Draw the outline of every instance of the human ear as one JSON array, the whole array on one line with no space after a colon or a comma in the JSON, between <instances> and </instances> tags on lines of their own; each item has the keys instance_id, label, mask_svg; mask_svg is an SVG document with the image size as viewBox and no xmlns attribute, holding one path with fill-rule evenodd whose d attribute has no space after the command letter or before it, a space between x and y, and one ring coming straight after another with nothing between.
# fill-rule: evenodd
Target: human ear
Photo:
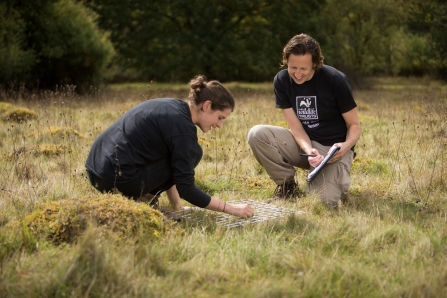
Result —
<instances>
[{"instance_id":1,"label":"human ear","mask_svg":"<svg viewBox=\"0 0 447 298\"><path fill-rule=\"evenodd\" d=\"M209 109L211 109L212 103L210 100L206 100L203 104L202 108L203 107L205 111Z\"/></svg>"}]
</instances>

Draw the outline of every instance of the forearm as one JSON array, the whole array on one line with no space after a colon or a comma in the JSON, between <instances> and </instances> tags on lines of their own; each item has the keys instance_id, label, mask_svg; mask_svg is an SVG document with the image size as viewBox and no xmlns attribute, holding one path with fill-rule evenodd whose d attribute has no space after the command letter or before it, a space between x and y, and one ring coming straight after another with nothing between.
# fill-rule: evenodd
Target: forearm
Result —
<instances>
[{"instance_id":1,"label":"forearm","mask_svg":"<svg viewBox=\"0 0 447 298\"><path fill-rule=\"evenodd\" d=\"M340 151L344 154L350 150L356 144L360 138L361 134L361 129L360 122L357 115L357 109L355 108L343 114L342 115L346 123L347 130L346 141L339 144L342 147Z\"/></svg>"},{"instance_id":2,"label":"forearm","mask_svg":"<svg viewBox=\"0 0 447 298\"><path fill-rule=\"evenodd\" d=\"M311 153L312 145L311 141L306 132L303 129L302 131L298 130L291 129L291 132L295 140L298 145L304 152L309 154Z\"/></svg>"},{"instance_id":3,"label":"forearm","mask_svg":"<svg viewBox=\"0 0 447 298\"><path fill-rule=\"evenodd\" d=\"M180 196L175 185L173 185L170 189L166 190L166 193L169 201L172 207L176 210L182 210L183 206L182 208L181 200Z\"/></svg>"},{"instance_id":4,"label":"forearm","mask_svg":"<svg viewBox=\"0 0 447 298\"><path fill-rule=\"evenodd\" d=\"M355 146L361 135L361 129L360 124L352 124L350 125L349 125L345 142L337 143L335 144L339 146L340 146L340 150L337 153L330 161L331 162L335 162L339 161L344 157L346 153L350 151L353 146Z\"/></svg>"},{"instance_id":5,"label":"forearm","mask_svg":"<svg viewBox=\"0 0 447 298\"><path fill-rule=\"evenodd\" d=\"M345 143L349 148L352 148L357 143L360 138L361 134L361 129L360 125L356 124L352 124L348 129L348 130Z\"/></svg>"},{"instance_id":6,"label":"forearm","mask_svg":"<svg viewBox=\"0 0 447 298\"><path fill-rule=\"evenodd\" d=\"M311 152L312 146L311 141L309 137L303 127L300 121L297 117L295 113L292 108L288 108L290 109L283 109L282 111L285 118L288 124L289 124L290 130L295 140L298 145L305 153L310 154Z\"/></svg>"},{"instance_id":7,"label":"forearm","mask_svg":"<svg viewBox=\"0 0 447 298\"><path fill-rule=\"evenodd\" d=\"M228 210L226 205L228 205L227 203L223 201L216 198L211 197L210 203L204 208L210 210L215 211L222 212L228 211L229 207L228 206ZM227 213L229 212L225 212Z\"/></svg>"},{"instance_id":8,"label":"forearm","mask_svg":"<svg viewBox=\"0 0 447 298\"><path fill-rule=\"evenodd\" d=\"M233 204L225 202L216 198L212 197L210 203L205 208L209 210L227 213L228 214L237 216L243 218L249 218L253 216L254 212L252 208L247 204Z\"/></svg>"}]
</instances>

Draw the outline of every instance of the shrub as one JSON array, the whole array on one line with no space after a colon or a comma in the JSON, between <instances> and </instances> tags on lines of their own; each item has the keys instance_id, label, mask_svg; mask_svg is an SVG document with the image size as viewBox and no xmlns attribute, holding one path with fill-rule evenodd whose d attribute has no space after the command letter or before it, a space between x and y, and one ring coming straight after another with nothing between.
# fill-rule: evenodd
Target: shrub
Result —
<instances>
[{"instance_id":1,"label":"shrub","mask_svg":"<svg viewBox=\"0 0 447 298\"><path fill-rule=\"evenodd\" d=\"M19 78L23 79L28 73L33 66L36 58L32 49L26 49L26 22L21 18L18 10L10 8L3 0L0 4L0 50L0 83L19 80Z\"/></svg>"},{"instance_id":2,"label":"shrub","mask_svg":"<svg viewBox=\"0 0 447 298\"><path fill-rule=\"evenodd\" d=\"M86 90L92 84L98 84L104 76L109 63L114 54L114 50L107 33L99 29L96 24L97 15L91 10L85 7L81 1L64 0L21 1L13 0L5 4L0 5L0 43L5 45L0 48L0 61L2 66L7 65L5 69L0 70L0 84L7 86L22 83L34 88L52 88L58 85L70 83Z\"/></svg>"}]
</instances>

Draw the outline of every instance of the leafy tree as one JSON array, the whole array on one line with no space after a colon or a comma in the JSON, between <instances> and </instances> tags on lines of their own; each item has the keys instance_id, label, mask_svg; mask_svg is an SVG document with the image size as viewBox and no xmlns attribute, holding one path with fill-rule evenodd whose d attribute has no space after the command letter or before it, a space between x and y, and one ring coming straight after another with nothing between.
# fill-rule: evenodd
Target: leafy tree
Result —
<instances>
[{"instance_id":1,"label":"leafy tree","mask_svg":"<svg viewBox=\"0 0 447 298\"><path fill-rule=\"evenodd\" d=\"M3 43L1 47L2 52L16 48L19 56L15 61L13 72L1 73L0 81L4 84L12 80L25 83L30 86L48 88L59 84L68 83L77 85L81 87L98 81L103 77L106 67L114 52L113 47L108 38L107 33L98 29L95 22L97 15L80 3L72 0L9 0L0 7L15 20L15 26L13 31L3 33ZM2 27L12 26L6 18L1 21ZM2 58L8 60L12 55L11 51Z\"/></svg>"},{"instance_id":2,"label":"leafy tree","mask_svg":"<svg viewBox=\"0 0 447 298\"><path fill-rule=\"evenodd\" d=\"M409 17L409 13L404 4L404 0L373 0L369 1L353 0L329 0L323 13L326 17L326 30L332 32L329 44L329 58L338 68L353 69L362 74L383 73L388 75L395 74L399 71L406 49L406 44L402 42L409 33L405 28L405 22Z\"/></svg>"},{"instance_id":3,"label":"leafy tree","mask_svg":"<svg viewBox=\"0 0 447 298\"><path fill-rule=\"evenodd\" d=\"M111 38L120 56L120 64L123 70L122 76L129 78L133 75L142 79L175 80L184 80L199 72L220 80L270 80L278 70L283 46L294 34L311 31L317 27L318 18L311 18L312 11L317 11L322 1L313 0L308 2L294 0L276 1L252 0L230 0L224 1L208 0L144 1L91 0L86 3L101 15L100 24L102 28L111 32Z\"/></svg>"},{"instance_id":4,"label":"leafy tree","mask_svg":"<svg viewBox=\"0 0 447 298\"><path fill-rule=\"evenodd\" d=\"M412 18L409 19L408 26L419 38L413 45L415 50L411 52L411 60L415 62L408 71L414 71L414 68L420 72L424 73L434 69L438 71L447 78L447 2L443 0L413 0L412 11Z\"/></svg>"},{"instance_id":5,"label":"leafy tree","mask_svg":"<svg viewBox=\"0 0 447 298\"><path fill-rule=\"evenodd\" d=\"M198 72L222 81L235 80L256 81L271 80L278 70L283 46L294 34L309 33L320 42L327 63L343 70L351 77L357 74L421 74L447 70L447 3L443 0L311 0L307 1L297 0L271 1L265 0L175 0L171 1L153 0L146 1L132 0L5 0L0 5L0 85L12 82L24 82L31 86L50 87L64 82L84 86L112 76L117 80L136 80L185 81ZM115 48L118 54L110 65Z\"/></svg>"},{"instance_id":6,"label":"leafy tree","mask_svg":"<svg viewBox=\"0 0 447 298\"><path fill-rule=\"evenodd\" d=\"M372 0L368 1L354 0L328 0L322 12L323 25L321 29L329 35L328 42L325 52L326 59L337 67L351 73L395 75L400 74L423 74L446 68L447 30L447 4L442 0Z\"/></svg>"},{"instance_id":7,"label":"leafy tree","mask_svg":"<svg viewBox=\"0 0 447 298\"><path fill-rule=\"evenodd\" d=\"M32 50L25 48L26 37L25 32L25 22L19 18L19 13L11 8L5 3L0 3L0 82L16 81L24 77L29 72L35 61L35 56Z\"/></svg>"}]
</instances>

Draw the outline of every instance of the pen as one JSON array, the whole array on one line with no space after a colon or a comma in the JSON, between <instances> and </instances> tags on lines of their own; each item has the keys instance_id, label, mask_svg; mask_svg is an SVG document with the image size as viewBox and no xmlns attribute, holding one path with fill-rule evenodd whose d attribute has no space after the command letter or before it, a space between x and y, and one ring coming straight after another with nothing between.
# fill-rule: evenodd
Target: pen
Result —
<instances>
[{"instance_id":1,"label":"pen","mask_svg":"<svg viewBox=\"0 0 447 298\"><path fill-rule=\"evenodd\" d=\"M317 155L313 154L302 154L304 153L300 154L301 156L314 157Z\"/></svg>"}]
</instances>

